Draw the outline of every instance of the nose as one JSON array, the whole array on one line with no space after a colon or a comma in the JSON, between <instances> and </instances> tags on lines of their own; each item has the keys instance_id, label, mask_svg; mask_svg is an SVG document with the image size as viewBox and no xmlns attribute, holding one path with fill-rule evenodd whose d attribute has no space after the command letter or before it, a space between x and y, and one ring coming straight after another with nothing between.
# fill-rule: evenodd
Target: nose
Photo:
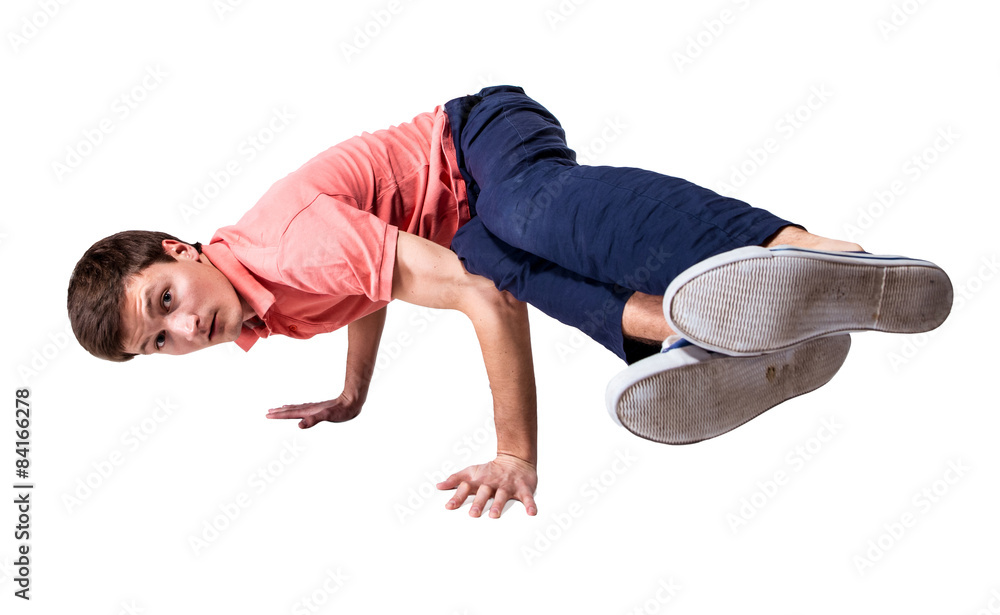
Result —
<instances>
[{"instance_id":1,"label":"nose","mask_svg":"<svg viewBox=\"0 0 1000 615\"><path fill-rule=\"evenodd\" d=\"M172 327L177 335L183 339L191 341L195 338L199 330L199 320L197 315L193 313L175 313L173 318Z\"/></svg>"}]
</instances>

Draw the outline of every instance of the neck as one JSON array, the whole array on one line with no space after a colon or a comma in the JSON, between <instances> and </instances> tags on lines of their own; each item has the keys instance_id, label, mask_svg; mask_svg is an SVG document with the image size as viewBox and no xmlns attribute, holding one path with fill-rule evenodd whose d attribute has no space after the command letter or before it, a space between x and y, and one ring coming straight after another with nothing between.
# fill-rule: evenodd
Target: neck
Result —
<instances>
[{"instance_id":1,"label":"neck","mask_svg":"<svg viewBox=\"0 0 1000 615\"><path fill-rule=\"evenodd\" d=\"M258 316L254 310L242 296L237 293L237 295L239 298L242 310L242 318L244 322L252 319Z\"/></svg>"}]
</instances>

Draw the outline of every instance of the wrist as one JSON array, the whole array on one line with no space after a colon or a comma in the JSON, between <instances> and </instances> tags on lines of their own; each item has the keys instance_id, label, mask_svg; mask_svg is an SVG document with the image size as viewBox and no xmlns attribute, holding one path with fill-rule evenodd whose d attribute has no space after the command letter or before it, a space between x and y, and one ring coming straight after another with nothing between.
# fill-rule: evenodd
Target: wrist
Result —
<instances>
[{"instance_id":1,"label":"wrist","mask_svg":"<svg viewBox=\"0 0 1000 615\"><path fill-rule=\"evenodd\" d=\"M533 449L518 450L507 448L498 448L497 453L497 457L505 456L514 458L528 464L533 467L537 467L537 452Z\"/></svg>"},{"instance_id":2,"label":"wrist","mask_svg":"<svg viewBox=\"0 0 1000 615\"><path fill-rule=\"evenodd\" d=\"M345 384L344 390L341 395L344 400L353 404L363 404L366 400L368 391L367 387L355 386Z\"/></svg>"}]
</instances>

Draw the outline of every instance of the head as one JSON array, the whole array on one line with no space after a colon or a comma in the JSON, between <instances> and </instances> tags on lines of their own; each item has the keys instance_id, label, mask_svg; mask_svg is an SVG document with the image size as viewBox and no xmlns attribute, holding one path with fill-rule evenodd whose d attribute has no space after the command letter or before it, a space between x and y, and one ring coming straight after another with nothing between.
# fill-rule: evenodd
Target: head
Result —
<instances>
[{"instance_id":1,"label":"head","mask_svg":"<svg viewBox=\"0 0 1000 615\"><path fill-rule=\"evenodd\" d=\"M72 327L79 343L94 356L113 361L126 361L138 354L183 354L238 338L244 318L253 314L228 280L201 251L200 243L188 244L166 233L143 231L125 231L100 240L88 250L77 264L70 280L67 304Z\"/></svg>"}]
</instances>

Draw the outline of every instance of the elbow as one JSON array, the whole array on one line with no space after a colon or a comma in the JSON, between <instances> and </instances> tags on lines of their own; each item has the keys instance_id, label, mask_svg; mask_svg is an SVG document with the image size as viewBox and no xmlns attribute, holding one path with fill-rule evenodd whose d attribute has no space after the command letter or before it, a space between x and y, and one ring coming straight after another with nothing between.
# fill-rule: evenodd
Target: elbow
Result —
<instances>
[{"instance_id":1,"label":"elbow","mask_svg":"<svg viewBox=\"0 0 1000 615\"><path fill-rule=\"evenodd\" d=\"M499 304L499 308L505 311L511 311L518 312L526 308L526 305L522 302L515 298L513 294L506 290L497 290L495 301Z\"/></svg>"},{"instance_id":2,"label":"elbow","mask_svg":"<svg viewBox=\"0 0 1000 615\"><path fill-rule=\"evenodd\" d=\"M463 311L475 321L477 315L486 312L501 316L506 318L515 317L525 313L527 309L525 304L516 298L509 291L497 289L491 281L483 278L466 294Z\"/></svg>"}]
</instances>

